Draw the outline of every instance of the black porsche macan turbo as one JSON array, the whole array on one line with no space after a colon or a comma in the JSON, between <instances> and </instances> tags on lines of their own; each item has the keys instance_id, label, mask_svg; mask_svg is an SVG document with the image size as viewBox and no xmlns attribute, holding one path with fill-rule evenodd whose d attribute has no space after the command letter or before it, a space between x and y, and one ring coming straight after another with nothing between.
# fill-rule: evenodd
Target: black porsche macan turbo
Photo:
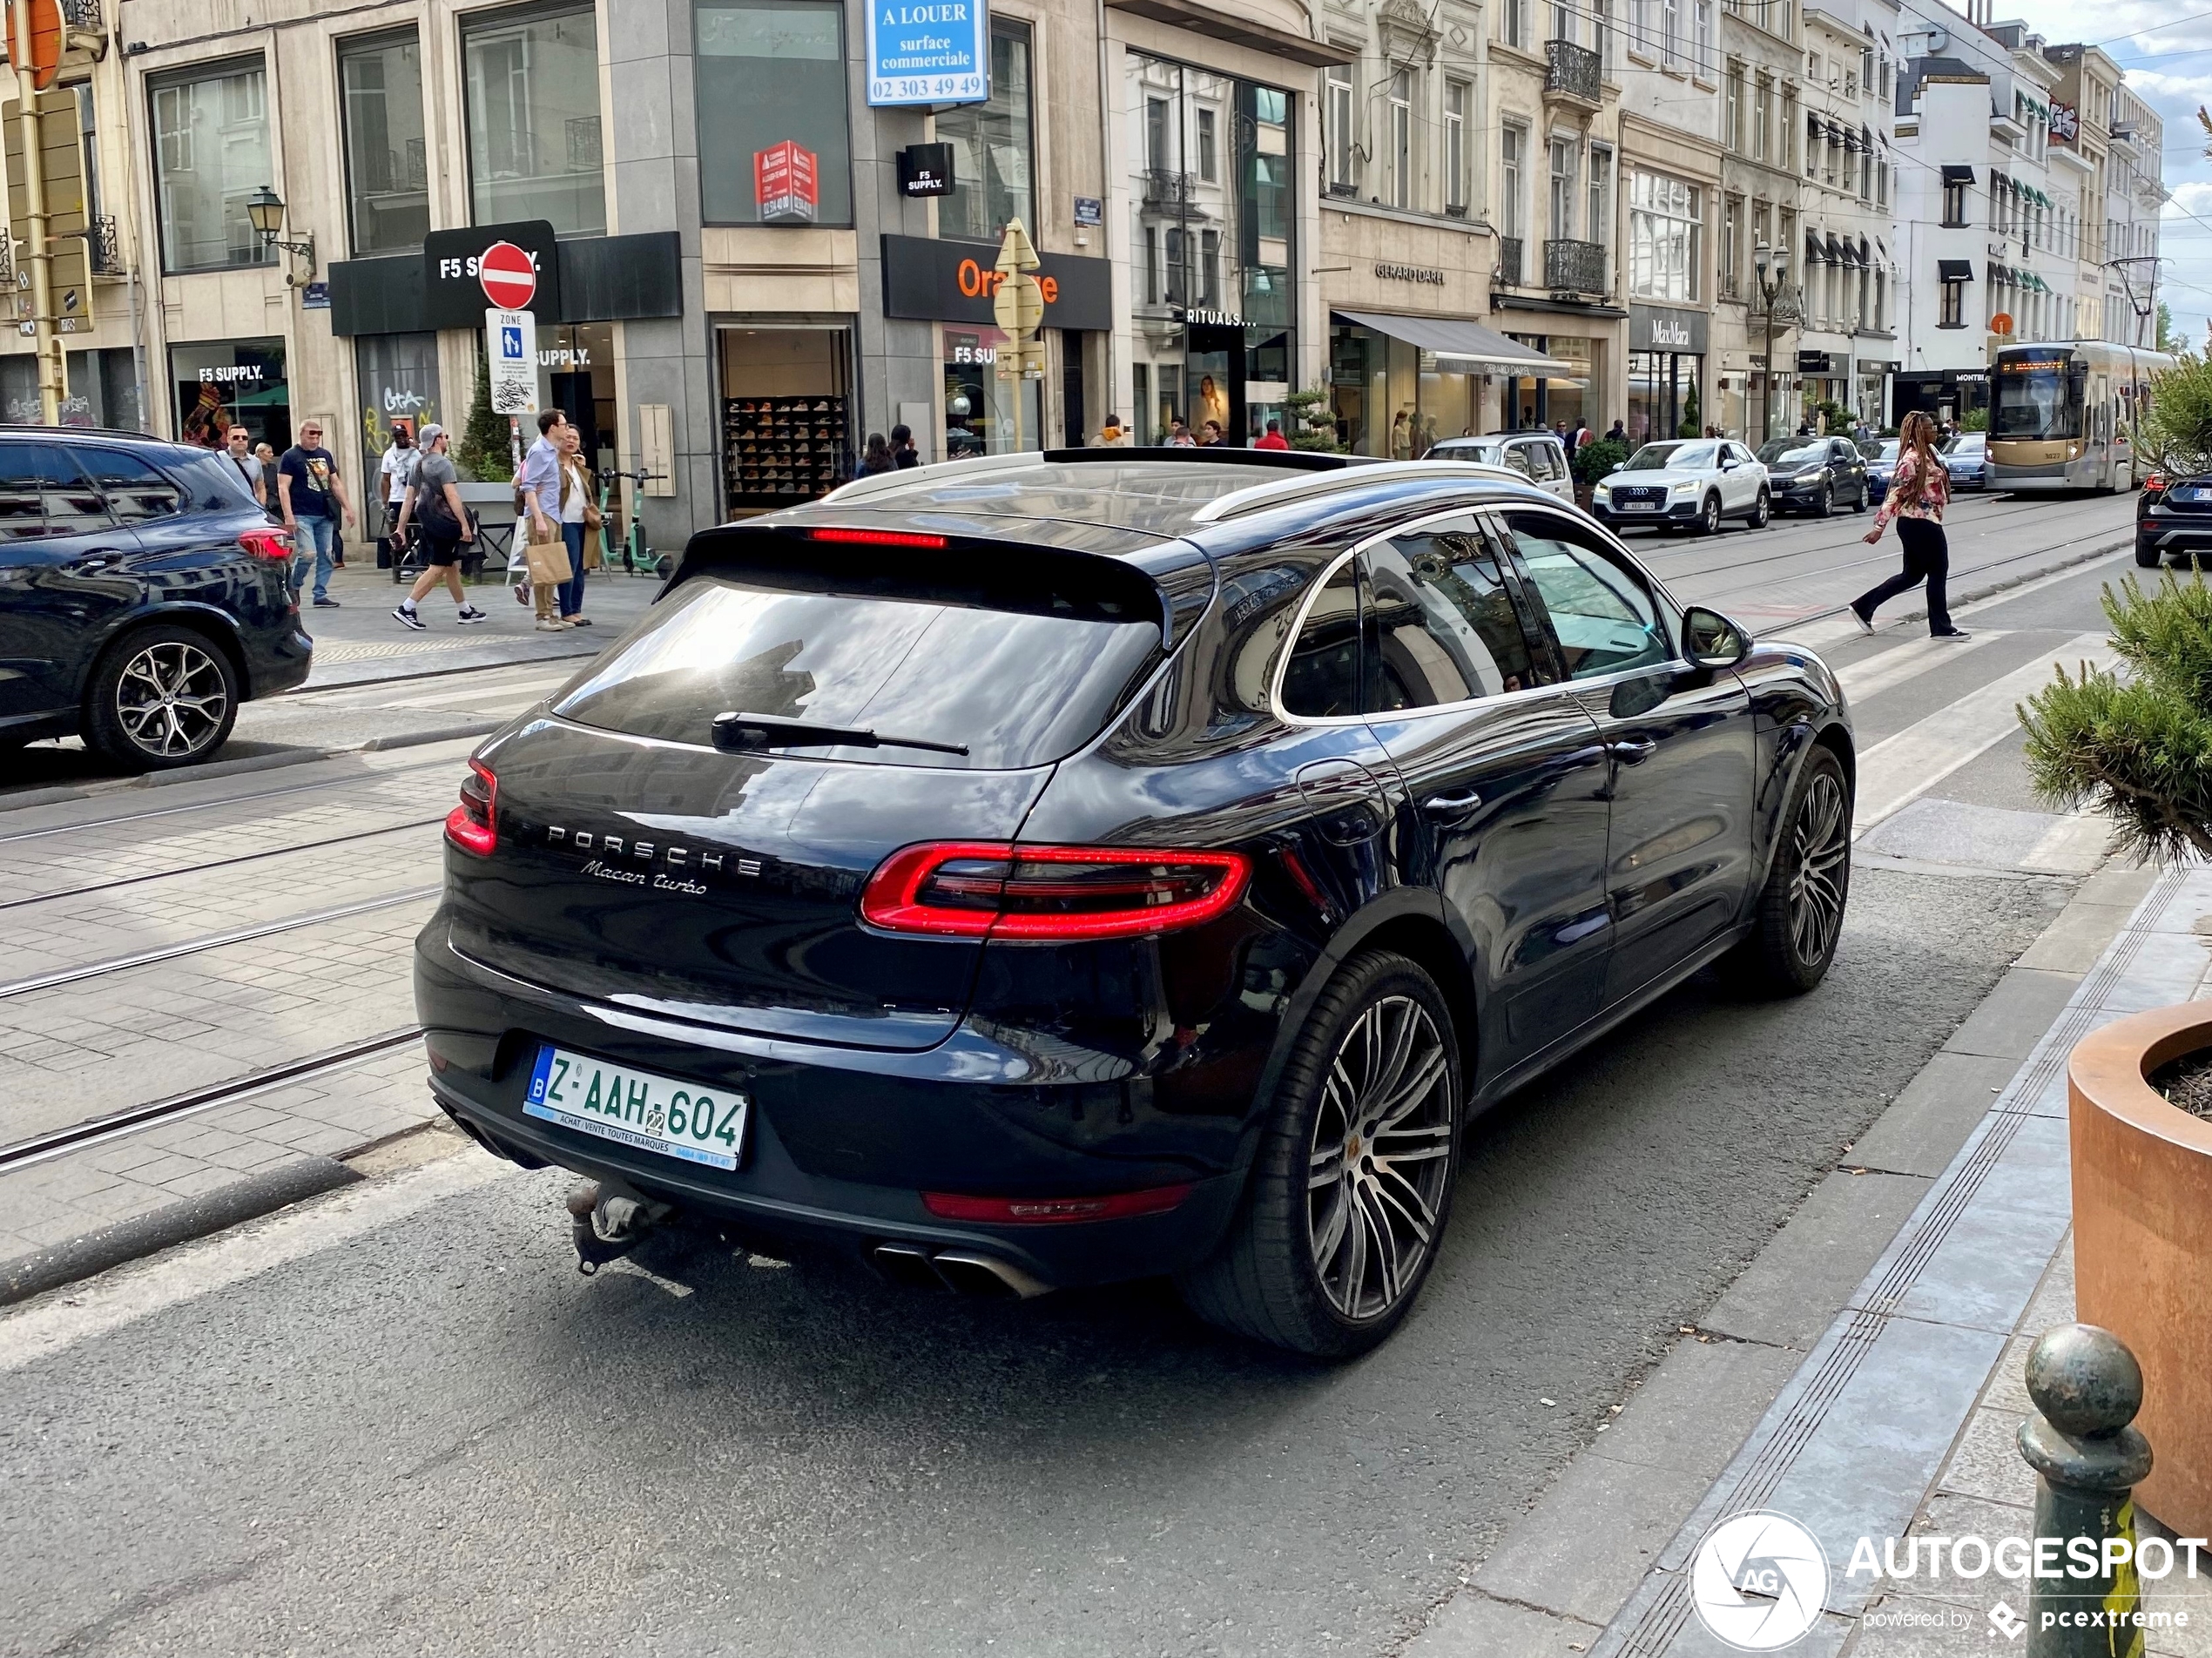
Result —
<instances>
[{"instance_id":1,"label":"black porsche macan turbo","mask_svg":"<svg viewBox=\"0 0 2212 1658\"><path fill-rule=\"evenodd\" d=\"M1278 453L1096 449L966 461L857 482L816 504L698 534L647 619L575 683L484 744L448 825L446 899L417 944L416 992L438 1100L482 1143L526 1165L564 1164L658 1216L666 1207L744 1238L843 1240L895 1275L1007 1293L1172 1272L1206 1318L1285 1348L1343 1356L1383 1338L1418 1293L1450 1212L1457 1148L1470 1116L1711 961L1777 994L1814 987L1833 957L1845 904L1854 751L1841 690L1820 660L1676 602L1588 517L1503 473Z\"/></svg>"}]
</instances>

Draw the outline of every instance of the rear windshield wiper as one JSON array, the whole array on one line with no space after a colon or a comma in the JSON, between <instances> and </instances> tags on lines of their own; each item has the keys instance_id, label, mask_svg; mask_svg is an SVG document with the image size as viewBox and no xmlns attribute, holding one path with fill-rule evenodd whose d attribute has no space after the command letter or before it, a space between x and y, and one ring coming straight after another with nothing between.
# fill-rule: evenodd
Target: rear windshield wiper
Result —
<instances>
[{"instance_id":1,"label":"rear windshield wiper","mask_svg":"<svg viewBox=\"0 0 2212 1658\"><path fill-rule=\"evenodd\" d=\"M897 747L927 751L966 757L970 751L968 746L879 733L872 729L840 726L744 712L728 711L717 715L712 723L713 745L725 751L745 752L803 746Z\"/></svg>"}]
</instances>

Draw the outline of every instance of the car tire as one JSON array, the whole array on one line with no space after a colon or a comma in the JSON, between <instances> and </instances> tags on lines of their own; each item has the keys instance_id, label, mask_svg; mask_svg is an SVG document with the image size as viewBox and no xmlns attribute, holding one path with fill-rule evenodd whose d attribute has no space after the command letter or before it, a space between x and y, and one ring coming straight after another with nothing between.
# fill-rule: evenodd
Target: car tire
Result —
<instances>
[{"instance_id":1,"label":"car tire","mask_svg":"<svg viewBox=\"0 0 2212 1658\"><path fill-rule=\"evenodd\" d=\"M1870 489L1863 479L1860 482L1854 508L1854 512L1862 515L1870 508Z\"/></svg>"},{"instance_id":2,"label":"car tire","mask_svg":"<svg viewBox=\"0 0 2212 1658\"><path fill-rule=\"evenodd\" d=\"M1819 495L1813 509L1814 516L1824 519L1833 515L1835 509L1834 489L1832 480L1824 480Z\"/></svg>"},{"instance_id":3,"label":"car tire","mask_svg":"<svg viewBox=\"0 0 2212 1658\"><path fill-rule=\"evenodd\" d=\"M1374 1348L1403 1320L1434 1260L1448 1218L1464 1110L1457 1039L1449 1007L1429 974L1398 953L1366 950L1340 967L1311 1010L1277 1084L1249 1182L1229 1234L1213 1255L1179 1279L1186 1303L1206 1321L1263 1343L1318 1358L1345 1358ZM1385 1142L1400 1148L1379 1162L1373 1148Z\"/></svg>"},{"instance_id":4,"label":"car tire","mask_svg":"<svg viewBox=\"0 0 2212 1658\"><path fill-rule=\"evenodd\" d=\"M2134 549L2134 560L2139 568L2152 569L2159 568L2163 563L2162 555L2155 544L2147 544L2139 540Z\"/></svg>"},{"instance_id":5,"label":"car tire","mask_svg":"<svg viewBox=\"0 0 2212 1658\"><path fill-rule=\"evenodd\" d=\"M204 760L225 743L236 722L239 697L237 675L224 650L199 631L172 624L157 624L132 630L104 652L86 691L83 730L87 744L117 768L136 772L171 769Z\"/></svg>"},{"instance_id":6,"label":"car tire","mask_svg":"<svg viewBox=\"0 0 2212 1658\"><path fill-rule=\"evenodd\" d=\"M1843 765L1832 749L1816 745L1801 766L1783 818L1766 882L1757 898L1751 931L1723 960L1726 973L1742 989L1766 995L1796 995L1811 991L1824 979L1839 941L1849 886L1851 794Z\"/></svg>"},{"instance_id":7,"label":"car tire","mask_svg":"<svg viewBox=\"0 0 2212 1658\"><path fill-rule=\"evenodd\" d=\"M1752 509L1746 521L1751 529L1761 529L1766 526L1771 516L1771 502L1769 491L1763 486L1758 492Z\"/></svg>"},{"instance_id":8,"label":"car tire","mask_svg":"<svg viewBox=\"0 0 2212 1658\"><path fill-rule=\"evenodd\" d=\"M1695 524L1695 533L1703 536L1714 536L1720 532L1722 526L1721 500L1717 493L1709 493L1705 499L1699 516Z\"/></svg>"}]
</instances>

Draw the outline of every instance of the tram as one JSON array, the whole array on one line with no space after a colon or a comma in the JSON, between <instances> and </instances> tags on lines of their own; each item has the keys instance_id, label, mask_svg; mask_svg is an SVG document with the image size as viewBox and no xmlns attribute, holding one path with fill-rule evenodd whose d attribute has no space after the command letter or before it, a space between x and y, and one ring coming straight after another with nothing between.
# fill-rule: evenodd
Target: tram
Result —
<instances>
[{"instance_id":1,"label":"tram","mask_svg":"<svg viewBox=\"0 0 2212 1658\"><path fill-rule=\"evenodd\" d=\"M2173 355L2107 341L2086 340L2010 346L2000 349L1991 370L1991 408L1987 441L1990 488L2017 492L2112 491L2130 489L2141 481L2134 441L2137 419L2148 402L2153 376L2176 365Z\"/></svg>"}]
</instances>

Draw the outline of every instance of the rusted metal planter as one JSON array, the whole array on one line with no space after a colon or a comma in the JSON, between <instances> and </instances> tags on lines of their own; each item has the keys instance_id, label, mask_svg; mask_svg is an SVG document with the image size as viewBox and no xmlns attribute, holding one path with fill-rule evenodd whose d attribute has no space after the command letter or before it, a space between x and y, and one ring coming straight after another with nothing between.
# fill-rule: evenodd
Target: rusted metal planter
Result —
<instances>
[{"instance_id":1,"label":"rusted metal planter","mask_svg":"<svg viewBox=\"0 0 2212 1658\"><path fill-rule=\"evenodd\" d=\"M2069 1060L2069 1111L2078 1319L2112 1330L2134 1351L2144 1372L2144 1405L2136 1422L2155 1450L2152 1473L2135 1490L2138 1506L2183 1535L2212 1535L2212 1125L2168 1103L2147 1081L2164 1065L2212 1047L2212 1002L2196 1002L2130 1016L2095 1031L2075 1045Z\"/></svg>"}]
</instances>

